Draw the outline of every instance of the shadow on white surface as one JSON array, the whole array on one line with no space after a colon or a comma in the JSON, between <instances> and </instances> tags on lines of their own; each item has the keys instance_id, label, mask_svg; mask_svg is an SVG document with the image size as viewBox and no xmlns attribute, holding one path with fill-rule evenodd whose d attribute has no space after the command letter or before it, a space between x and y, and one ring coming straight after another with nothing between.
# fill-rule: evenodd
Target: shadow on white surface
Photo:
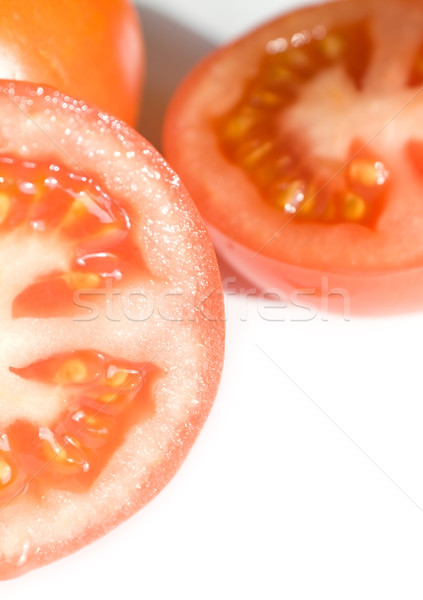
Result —
<instances>
[{"instance_id":1,"label":"shadow on white surface","mask_svg":"<svg viewBox=\"0 0 423 600\"><path fill-rule=\"evenodd\" d=\"M161 152L161 136L163 121L167 106L181 80L185 77L195 64L215 48L211 42L182 24L159 12L145 6L137 6L143 25L147 59L147 69L142 109L142 114L138 130ZM219 257L219 264L223 280L233 281L231 288L240 293L251 289L252 285L240 275L223 259Z\"/></svg>"},{"instance_id":2,"label":"shadow on white surface","mask_svg":"<svg viewBox=\"0 0 423 600\"><path fill-rule=\"evenodd\" d=\"M182 24L159 12L144 6L137 6L143 24L147 61L147 70L141 121L139 127L140 132L157 148L161 151L161 134L163 119L167 105L178 85L184 77L199 60L214 48L213 44Z\"/></svg>"}]
</instances>

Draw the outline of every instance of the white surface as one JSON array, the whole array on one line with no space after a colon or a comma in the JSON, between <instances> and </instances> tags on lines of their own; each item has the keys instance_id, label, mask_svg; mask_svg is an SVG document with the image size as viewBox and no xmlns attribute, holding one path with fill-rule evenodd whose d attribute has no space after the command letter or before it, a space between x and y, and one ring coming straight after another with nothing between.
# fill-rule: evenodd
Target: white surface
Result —
<instances>
[{"instance_id":1,"label":"white surface","mask_svg":"<svg viewBox=\"0 0 423 600\"><path fill-rule=\"evenodd\" d=\"M276 600L421 599L423 595L423 463L421 352L416 343L423 330L423 314L380 320L363 320L317 315L311 321L287 308L271 312L254 297L228 295L227 357L221 388L211 415L195 447L175 479L150 505L103 539L68 558L19 579L0 584L1 599L84 598L165 600L169 599ZM281 9L279 0L202 0L149 0L149 5L215 41L228 38ZM185 36L171 40L176 49L190 43ZM159 30L147 33L161 45ZM171 71L159 73L164 86Z\"/></svg>"},{"instance_id":2,"label":"white surface","mask_svg":"<svg viewBox=\"0 0 423 600\"><path fill-rule=\"evenodd\" d=\"M214 42L223 42L228 41L254 27L259 23L283 12L302 5L316 4L319 0L203 0L199 2L192 0L139 0L139 4L150 7L172 17L186 25Z\"/></svg>"}]
</instances>

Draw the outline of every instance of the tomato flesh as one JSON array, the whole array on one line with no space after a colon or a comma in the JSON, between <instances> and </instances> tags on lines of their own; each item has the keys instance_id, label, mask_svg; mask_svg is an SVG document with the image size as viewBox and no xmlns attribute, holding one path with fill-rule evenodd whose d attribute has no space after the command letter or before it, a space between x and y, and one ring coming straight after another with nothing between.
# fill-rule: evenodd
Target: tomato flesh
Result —
<instances>
[{"instance_id":1,"label":"tomato flesh","mask_svg":"<svg viewBox=\"0 0 423 600\"><path fill-rule=\"evenodd\" d=\"M10 367L10 371L23 378L61 386L67 407L56 422L48 426L17 422L3 431L1 437L9 451L2 451L3 471L7 473L9 466L13 476L3 477L4 483L0 485L0 507L14 498L11 494L34 494L40 497L47 490L63 486L70 490L84 491L92 484L122 440L131 424L147 418L155 412L150 389L153 376L157 371L153 365L140 364L115 358L91 351L75 351L68 355L58 355L22 368ZM14 467L8 462L8 456L13 457Z\"/></svg>"},{"instance_id":2,"label":"tomato flesh","mask_svg":"<svg viewBox=\"0 0 423 600\"><path fill-rule=\"evenodd\" d=\"M43 495L46 489L63 485L68 489L86 490L102 470L115 449L119 446L130 424L153 413L154 407L149 390L151 374L157 370L154 366L121 360L92 351L82 350L65 355L59 354L21 368L9 367L10 372L25 379L62 387L67 410L51 425L17 422L0 432L5 448L1 455L0 509L18 493ZM126 284L138 274L146 271L139 250L131 235L131 222L125 210L116 204L88 177L79 176L54 162L36 163L0 156L0 195L3 205L0 234L23 230L25 235L57 235L72 246L72 256L68 270L44 275L26 287L12 301L12 318L48 318L62 316L73 316L78 312L73 293L85 289L88 294L104 286L106 282Z\"/></svg>"},{"instance_id":3,"label":"tomato flesh","mask_svg":"<svg viewBox=\"0 0 423 600\"><path fill-rule=\"evenodd\" d=\"M209 225L215 244L224 257L259 287L278 287L288 292L311 288L318 303L324 291L323 281L328 281L329 288L342 289L350 299L352 311L377 313L420 307L423 296L423 263L421 189L421 105L423 14L421 2L409 0L405 11L400 0L345 0L307 8L284 15L210 55L183 82L169 108L164 131L164 151L184 180Z\"/></svg>"},{"instance_id":4,"label":"tomato flesh","mask_svg":"<svg viewBox=\"0 0 423 600\"><path fill-rule=\"evenodd\" d=\"M121 121L47 87L16 82L0 82L0 256L3 294L0 306L1 339L0 454L0 579L13 577L66 555L111 529L157 495L180 466L206 418L216 393L223 360L224 321L220 278L212 246L199 215L176 174L146 140Z\"/></svg>"},{"instance_id":5,"label":"tomato flesh","mask_svg":"<svg viewBox=\"0 0 423 600\"><path fill-rule=\"evenodd\" d=\"M73 258L67 271L44 275L36 282L26 287L13 301L12 314L14 318L58 316L69 314L75 310L74 291L83 288L94 289L99 288L108 280L125 282L142 271L142 257L130 234L130 220L127 214L86 177L79 177L55 163L36 164L20 161L6 157L0 157L0 196L2 203L0 233L5 234L18 226L42 236L54 232L64 238L65 242L73 242Z\"/></svg>"},{"instance_id":6,"label":"tomato flesh","mask_svg":"<svg viewBox=\"0 0 423 600\"><path fill-rule=\"evenodd\" d=\"M281 130L280 113L296 101L303 85L323 69L340 64L359 90L369 64L372 48L367 20L341 28L334 28L328 31L322 26L316 26L312 32L304 31L293 36L290 48L286 38L276 38L268 42L256 77L246 85L243 97L229 113L219 119L216 125L216 135L221 141L222 152L230 162L247 171L248 175L266 200L287 213L308 221L335 222L354 222L371 226L383 206L388 172L382 161L376 156L365 156L353 146L360 148L366 144L357 142L352 146L350 155L337 165L322 161L310 165L307 154L295 135L289 133L289 121L278 138L274 140L274 130ZM342 170L346 161L349 165L342 180L326 183L324 174L334 169Z\"/></svg>"}]
</instances>

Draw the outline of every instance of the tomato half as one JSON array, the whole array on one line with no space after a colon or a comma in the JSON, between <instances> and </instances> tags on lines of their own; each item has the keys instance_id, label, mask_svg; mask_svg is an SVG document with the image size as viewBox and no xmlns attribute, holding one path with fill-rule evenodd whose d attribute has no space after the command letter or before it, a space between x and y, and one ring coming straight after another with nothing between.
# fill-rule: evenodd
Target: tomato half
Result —
<instances>
[{"instance_id":1,"label":"tomato half","mask_svg":"<svg viewBox=\"0 0 423 600\"><path fill-rule=\"evenodd\" d=\"M180 174L209 225L219 251L247 277L260 286L301 291L320 301L323 295L343 296L354 311L381 312L423 306L423 103L423 4L417 0L344 0L301 10L281 17L212 54L187 77L170 105L164 132L165 154Z\"/></svg>"},{"instance_id":2,"label":"tomato half","mask_svg":"<svg viewBox=\"0 0 423 600\"><path fill-rule=\"evenodd\" d=\"M2 279L1 319L0 468L0 578L9 578L65 555L110 529L157 494L179 467L209 411L217 389L223 358L224 324L221 284L213 248L195 207L177 177L161 157L141 136L122 122L48 88L17 82L0 82L0 247Z\"/></svg>"},{"instance_id":3,"label":"tomato half","mask_svg":"<svg viewBox=\"0 0 423 600\"><path fill-rule=\"evenodd\" d=\"M142 34L136 11L129 0L63 0L59 2L48 0L38 0L31 2L24 0L3 0L0 13L0 78L31 81L52 86L65 93L92 103L135 126L139 111L145 59Z\"/></svg>"}]
</instances>

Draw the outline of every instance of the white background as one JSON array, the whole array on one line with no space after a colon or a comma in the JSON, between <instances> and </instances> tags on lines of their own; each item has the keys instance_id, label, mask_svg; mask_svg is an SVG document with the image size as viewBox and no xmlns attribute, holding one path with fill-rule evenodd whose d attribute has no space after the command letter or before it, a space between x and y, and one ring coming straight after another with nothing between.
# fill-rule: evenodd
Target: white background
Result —
<instances>
[{"instance_id":1,"label":"white background","mask_svg":"<svg viewBox=\"0 0 423 600\"><path fill-rule=\"evenodd\" d=\"M347 320L329 314L299 314L288 308L272 310L252 296L227 295L227 345L226 362L220 391L209 419L185 464L167 488L148 506L109 535L72 556L16 580L0 584L0 599L14 600L23 598L73 600L79 598L167 600L171 598L198 599L332 600L421 599L423 595L423 479L422 390L420 337L423 330L423 314L385 319ZM260 21L299 3L271 0L147 0L141 6L148 45L150 66L143 129L159 145L160 109L177 80L206 50L239 34ZM229 268L223 267L224 278L233 275Z\"/></svg>"}]
</instances>

